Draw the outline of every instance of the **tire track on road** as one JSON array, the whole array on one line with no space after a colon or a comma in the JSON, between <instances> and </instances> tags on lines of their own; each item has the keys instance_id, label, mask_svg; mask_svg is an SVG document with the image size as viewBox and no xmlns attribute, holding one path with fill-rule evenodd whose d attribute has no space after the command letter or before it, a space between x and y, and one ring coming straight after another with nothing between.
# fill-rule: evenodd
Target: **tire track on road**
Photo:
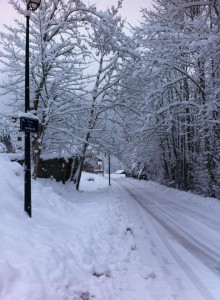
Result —
<instances>
[{"instance_id":1,"label":"tire track on road","mask_svg":"<svg viewBox=\"0 0 220 300\"><path fill-rule=\"evenodd\" d=\"M216 253L211 249L201 243L194 238L195 243L194 243L185 237L186 233L183 236L180 232L176 230L177 225L169 219L171 219L163 212L161 217L161 212L159 212L157 206L157 212L153 211L155 210L154 206L152 207L143 203L144 202L148 201L147 204L153 204L152 199L150 202L140 194L136 192L131 191L127 186L123 185L127 192L138 202L140 206L152 216L166 231L170 235L189 252L198 259L199 259L201 263L205 265L213 272L220 277L220 260L212 256L207 252L213 253L216 257ZM188 235L192 237L191 233Z\"/></svg>"}]
</instances>

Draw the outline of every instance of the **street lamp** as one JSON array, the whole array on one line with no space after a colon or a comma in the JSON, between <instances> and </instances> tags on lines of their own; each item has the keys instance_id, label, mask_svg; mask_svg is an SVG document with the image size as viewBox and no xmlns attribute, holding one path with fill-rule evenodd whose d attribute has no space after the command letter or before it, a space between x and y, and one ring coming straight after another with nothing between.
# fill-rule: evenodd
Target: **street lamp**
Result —
<instances>
[{"instance_id":1,"label":"street lamp","mask_svg":"<svg viewBox=\"0 0 220 300\"><path fill-rule=\"evenodd\" d=\"M33 11L35 11L40 5L41 0L27 0L27 7L28 11L29 9Z\"/></svg>"},{"instance_id":2,"label":"street lamp","mask_svg":"<svg viewBox=\"0 0 220 300\"><path fill-rule=\"evenodd\" d=\"M29 30L30 10L34 11L39 7L41 0L27 0L26 25L26 47L25 68L25 113L28 113L30 110L30 99L29 78ZM31 218L31 166L30 145L30 132L25 132L25 158L24 156L25 162L25 178L24 199L24 209Z\"/></svg>"}]
</instances>

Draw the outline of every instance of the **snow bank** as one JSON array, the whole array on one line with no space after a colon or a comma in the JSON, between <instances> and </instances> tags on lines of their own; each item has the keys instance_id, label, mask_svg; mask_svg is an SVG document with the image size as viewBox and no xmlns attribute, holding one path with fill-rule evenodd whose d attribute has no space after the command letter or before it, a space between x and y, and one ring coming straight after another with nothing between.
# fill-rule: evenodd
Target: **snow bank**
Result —
<instances>
[{"instance_id":1,"label":"snow bank","mask_svg":"<svg viewBox=\"0 0 220 300\"><path fill-rule=\"evenodd\" d=\"M136 254L133 237L128 228L128 221L125 215L123 204L120 200L113 199L110 193L112 187L107 187L108 180L98 175L83 175L83 181L81 189L86 191L80 193L75 191L71 184L62 185L49 180L32 181L32 220L23 212L23 169L18 163L9 161L6 156L1 156L0 160L0 196L1 208L0 231L0 300L70 300L91 299L106 300L110 299L119 300L144 300L147 296L147 284L146 275L139 271L142 267ZM88 176L96 177L94 181L88 181ZM91 192L98 188L99 192Z\"/></svg>"}]
</instances>

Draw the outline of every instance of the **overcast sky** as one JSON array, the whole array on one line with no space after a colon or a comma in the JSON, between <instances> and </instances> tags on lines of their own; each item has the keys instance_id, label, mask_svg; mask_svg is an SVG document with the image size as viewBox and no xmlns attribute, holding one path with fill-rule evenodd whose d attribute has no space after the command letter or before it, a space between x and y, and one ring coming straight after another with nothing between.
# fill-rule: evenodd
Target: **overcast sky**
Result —
<instances>
[{"instance_id":1,"label":"overcast sky","mask_svg":"<svg viewBox=\"0 0 220 300\"><path fill-rule=\"evenodd\" d=\"M133 25L137 24L137 19L140 19L141 14L140 11L141 8L150 8L150 7L152 0L124 0L123 3L123 7L121 11L121 15L127 19L127 21ZM0 0L0 30L4 29L3 28L3 24L10 24L10 23L16 16L16 15L11 5L9 5L7 0ZM98 8L99 9L104 10L108 7L110 7L117 4L117 0L84 0L84 3L96 4Z\"/></svg>"},{"instance_id":2,"label":"overcast sky","mask_svg":"<svg viewBox=\"0 0 220 300\"><path fill-rule=\"evenodd\" d=\"M127 18L127 21L134 25L137 24L137 19L140 19L141 15L140 11L142 7L143 8L150 8L151 6L152 0L123 0L123 8L121 9L121 13L120 13L122 16ZM94 3L98 6L97 7L104 10L107 6L110 7L113 5L116 5L118 1L116 0L89 0L88 3Z\"/></svg>"}]
</instances>

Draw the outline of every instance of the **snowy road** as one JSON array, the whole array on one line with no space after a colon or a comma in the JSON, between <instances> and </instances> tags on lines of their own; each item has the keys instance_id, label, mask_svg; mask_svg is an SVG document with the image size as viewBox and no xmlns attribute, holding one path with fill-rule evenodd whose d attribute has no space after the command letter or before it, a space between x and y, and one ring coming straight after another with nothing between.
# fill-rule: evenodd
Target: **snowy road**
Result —
<instances>
[{"instance_id":1,"label":"snowy road","mask_svg":"<svg viewBox=\"0 0 220 300\"><path fill-rule=\"evenodd\" d=\"M176 198L177 194L173 195L170 188L168 193L163 193L163 190L158 190L141 182L126 178L117 181L120 185L121 198L127 194L125 203L130 218L134 225L134 235L136 236L137 248L144 263L151 265L153 270L155 270L155 279L150 288L152 299L171 299L220 300L220 220L218 211L213 208L206 205L202 205L193 199L180 199Z\"/></svg>"},{"instance_id":2,"label":"snowy road","mask_svg":"<svg viewBox=\"0 0 220 300\"><path fill-rule=\"evenodd\" d=\"M33 216L31 220L23 213L23 167L0 156L0 173L4 174L0 179L0 193L1 207L0 230L0 300L77 300L81 299L116 300L220 300L220 219L220 200L203 197L169 188L152 182L135 180L112 174L112 183L109 187L107 177L89 173L83 173L80 193L75 190L71 182L65 184L49 179L32 180Z\"/></svg>"}]
</instances>

